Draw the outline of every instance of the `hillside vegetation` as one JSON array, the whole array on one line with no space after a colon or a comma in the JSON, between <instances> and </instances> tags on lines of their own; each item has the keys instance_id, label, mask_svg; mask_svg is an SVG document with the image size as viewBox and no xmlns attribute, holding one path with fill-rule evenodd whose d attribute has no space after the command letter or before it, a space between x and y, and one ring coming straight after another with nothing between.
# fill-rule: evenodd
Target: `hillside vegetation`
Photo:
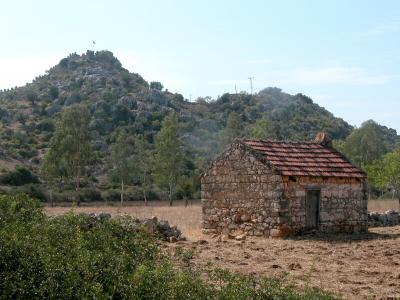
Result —
<instances>
[{"instance_id":1,"label":"hillside vegetation","mask_svg":"<svg viewBox=\"0 0 400 300\"><path fill-rule=\"evenodd\" d=\"M60 124L62 113L75 106L87 109L89 116L87 131L90 138L92 164L87 165L82 181L78 180L83 200L116 200L120 198L121 182L125 183L124 193L131 200L147 198L164 198L168 195L180 198L198 197L199 186L198 177L211 159L236 137L249 136L261 138L300 140L311 140L318 131L324 131L337 141L336 145L358 164L365 163L359 159L359 151L354 155L354 146L345 146L354 143L360 144L356 129L318 105L304 94L290 95L277 88L266 88L254 95L245 94L225 94L213 100L209 97L199 98L194 102L187 101L182 95L169 92L158 82L146 82L142 77L123 68L117 58L109 51L89 51L81 55L74 53L63 59L43 75L36 78L30 84L0 92L0 159L2 167L0 181L5 192L25 192L41 199L50 198L43 183L50 184L45 175L39 172L51 144L51 140ZM179 142L179 155L176 165L175 181L165 179L172 174L162 174L159 167L166 158L161 157L157 151L157 138L162 128L174 113L177 117L176 132ZM145 155L130 153L134 160L129 170L123 169L115 161L117 145L126 139L121 136L134 138L133 147L138 150L140 144ZM396 131L374 123L382 140L383 148L375 151L380 155L372 155L373 160L396 148L399 138ZM70 200L73 187L72 181L64 176L57 183L52 197L57 201ZM148 157L148 166L138 166ZM127 173L131 176L121 175Z\"/></svg>"}]
</instances>

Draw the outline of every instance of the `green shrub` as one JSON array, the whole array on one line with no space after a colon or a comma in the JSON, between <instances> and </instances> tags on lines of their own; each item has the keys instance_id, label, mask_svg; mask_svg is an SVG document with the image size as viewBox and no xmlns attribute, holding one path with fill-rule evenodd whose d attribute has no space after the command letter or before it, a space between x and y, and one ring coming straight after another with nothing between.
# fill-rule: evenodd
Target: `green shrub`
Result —
<instances>
[{"instance_id":1,"label":"green shrub","mask_svg":"<svg viewBox=\"0 0 400 300\"><path fill-rule=\"evenodd\" d=\"M293 287L275 279L248 277L233 274L225 270L213 269L206 272L194 269L190 263L194 253L182 250L177 251L176 258L183 258L183 265L173 264L169 257L162 255L158 244L153 237L138 227L134 221L128 217L117 219L101 219L85 215L79 215L72 213L56 217L48 217L42 212L40 203L25 196L10 196L0 195L0 299L162 299L181 300L192 299L272 299L304 300L309 299L335 299L335 297L318 289L308 287L302 291L296 291Z\"/></svg>"},{"instance_id":2,"label":"green shrub","mask_svg":"<svg viewBox=\"0 0 400 300\"><path fill-rule=\"evenodd\" d=\"M106 201L116 201L120 200L120 191L117 189L109 189L107 190L102 192L101 194L101 198Z\"/></svg>"},{"instance_id":3,"label":"green shrub","mask_svg":"<svg viewBox=\"0 0 400 300\"><path fill-rule=\"evenodd\" d=\"M33 174L30 170L22 166L17 166L15 170L4 174L0 176L0 183L8 185L15 185L17 186L26 184L31 183L39 183L39 180L37 176Z\"/></svg>"},{"instance_id":4,"label":"green shrub","mask_svg":"<svg viewBox=\"0 0 400 300\"><path fill-rule=\"evenodd\" d=\"M66 202L72 201L72 193L67 191L66 193L65 191L61 192L53 191L53 202L57 203Z\"/></svg>"},{"instance_id":5,"label":"green shrub","mask_svg":"<svg viewBox=\"0 0 400 300\"><path fill-rule=\"evenodd\" d=\"M150 83L150 87L151 89L155 89L161 91L163 89L163 85L159 82L153 81L151 82Z\"/></svg>"},{"instance_id":6,"label":"green shrub","mask_svg":"<svg viewBox=\"0 0 400 300\"><path fill-rule=\"evenodd\" d=\"M43 218L42 206L40 202L32 199L25 195L18 195L14 196L6 195L0 195L0 231L3 230L5 226L10 225L17 222L26 222L34 220Z\"/></svg>"},{"instance_id":7,"label":"green shrub","mask_svg":"<svg viewBox=\"0 0 400 300\"><path fill-rule=\"evenodd\" d=\"M36 129L37 129L41 132L53 132L55 129L55 123L53 119L45 119L36 124Z\"/></svg>"},{"instance_id":8,"label":"green shrub","mask_svg":"<svg viewBox=\"0 0 400 300\"><path fill-rule=\"evenodd\" d=\"M85 187L80 190L80 193L81 201L86 202L96 201L100 201L102 197L100 192L98 189L90 187Z\"/></svg>"},{"instance_id":9,"label":"green shrub","mask_svg":"<svg viewBox=\"0 0 400 300\"><path fill-rule=\"evenodd\" d=\"M37 184L33 184L29 183L31 184L26 184L21 186L15 187L14 187L10 190L10 194L18 195L19 194L24 194L32 198L37 199L43 201L48 201L47 196L42 186Z\"/></svg>"},{"instance_id":10,"label":"green shrub","mask_svg":"<svg viewBox=\"0 0 400 300\"><path fill-rule=\"evenodd\" d=\"M56 100L54 99L58 98L59 94L59 90L57 86L51 86L49 89L49 95L52 100Z\"/></svg>"},{"instance_id":11,"label":"green shrub","mask_svg":"<svg viewBox=\"0 0 400 300\"><path fill-rule=\"evenodd\" d=\"M37 209L40 205L35 201L30 201L25 197L11 197L1 196L0 201L0 213L2 225L0 229L0 298L15 299L49 298L54 299L111 298L117 299L128 298L133 295L133 289L131 277L139 265L154 262L159 254L158 249L152 237L140 230L135 230L121 225L120 221L116 220L99 221L88 216L70 214L59 217L51 218L44 217ZM32 218L37 212L41 218Z\"/></svg>"},{"instance_id":12,"label":"green shrub","mask_svg":"<svg viewBox=\"0 0 400 300\"><path fill-rule=\"evenodd\" d=\"M136 186L134 187L130 187L126 188L124 195L125 195L125 199L129 201L142 201L143 199L143 193L141 188Z\"/></svg>"},{"instance_id":13,"label":"green shrub","mask_svg":"<svg viewBox=\"0 0 400 300\"><path fill-rule=\"evenodd\" d=\"M31 147L27 149L20 149L19 148L18 153L22 158L29 159L37 155L38 154L37 150Z\"/></svg>"}]
</instances>

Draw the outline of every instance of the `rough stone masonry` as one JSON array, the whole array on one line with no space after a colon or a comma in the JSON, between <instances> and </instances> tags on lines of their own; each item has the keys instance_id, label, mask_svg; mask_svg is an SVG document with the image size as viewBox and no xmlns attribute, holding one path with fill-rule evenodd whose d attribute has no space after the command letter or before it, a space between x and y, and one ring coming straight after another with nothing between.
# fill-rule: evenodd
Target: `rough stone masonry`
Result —
<instances>
[{"instance_id":1,"label":"rough stone masonry","mask_svg":"<svg viewBox=\"0 0 400 300\"><path fill-rule=\"evenodd\" d=\"M216 159L203 175L201 191L203 215L203 229L204 233L243 234L261 236L281 237L306 232L306 202L308 190L318 190L319 194L317 224L315 230L326 232L362 232L367 230L368 224L366 181L365 175L336 151L320 143L304 143L272 142L255 140L236 140L227 150Z\"/></svg>"}]
</instances>

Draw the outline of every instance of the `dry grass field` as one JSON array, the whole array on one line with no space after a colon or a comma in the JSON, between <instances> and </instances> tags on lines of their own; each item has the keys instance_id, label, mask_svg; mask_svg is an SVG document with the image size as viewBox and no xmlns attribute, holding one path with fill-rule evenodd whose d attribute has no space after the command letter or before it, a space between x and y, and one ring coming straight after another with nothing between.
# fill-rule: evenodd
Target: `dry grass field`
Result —
<instances>
[{"instance_id":1,"label":"dry grass field","mask_svg":"<svg viewBox=\"0 0 400 300\"><path fill-rule=\"evenodd\" d=\"M176 202L173 207L167 206L165 202L151 202L149 206L145 206L141 203L127 203L123 208L118 205L106 205L99 203L92 205L72 208L75 212L108 212L115 216L127 214L141 218L156 216L178 226L189 241L163 245L167 251L172 251L177 247L183 247L194 252L193 262L200 266L210 265L226 268L244 274L275 276L283 277L297 285L302 286L308 284L329 290L341 296L345 299L395 299L400 296L400 226L381 228L371 228L369 234L364 235L307 236L284 240L259 238L249 238L244 241L229 240L222 242L201 234L201 206L199 201L191 203L187 208L180 202ZM369 202L369 210L384 211L391 208L398 209L398 200L374 200ZM62 207L46 207L47 214L61 214L69 211L71 207L66 206Z\"/></svg>"},{"instance_id":2,"label":"dry grass field","mask_svg":"<svg viewBox=\"0 0 400 300\"><path fill-rule=\"evenodd\" d=\"M199 200L194 201L190 201L188 206L185 208L183 201L175 201L173 207L169 207L165 201L150 201L148 206L144 206L144 202L126 202L122 208L118 203L110 203L108 204L104 202L90 203L88 204L84 203L79 207L71 207L70 202L53 207L46 207L47 214L54 215L61 214L71 210L71 209L78 213L82 212L89 213L93 213L106 212L110 213L114 216L123 215L129 215L134 216L140 219L156 216L160 219L168 220L171 224L176 225L182 230L186 237L192 240L202 238L201 229L201 204ZM391 208L398 210L398 201L396 200L386 199L388 200L370 200L368 204L369 211L377 211L382 212Z\"/></svg>"},{"instance_id":3,"label":"dry grass field","mask_svg":"<svg viewBox=\"0 0 400 300\"><path fill-rule=\"evenodd\" d=\"M187 207L185 207L183 201L175 201L173 207L168 206L167 202L157 201L149 202L149 206L144 206L144 202L126 202L122 208L119 203L105 204L104 202L92 203L88 205L83 204L79 207L75 207L71 208L71 204L65 204L62 206L46 207L47 214L54 215L65 213L71 210L71 209L78 213L95 213L106 212L115 216L130 215L140 219L149 218L156 215L161 220L168 220L170 224L177 225L182 231L187 238L195 240L202 237L201 228L201 206L200 201L196 201L191 201Z\"/></svg>"},{"instance_id":4,"label":"dry grass field","mask_svg":"<svg viewBox=\"0 0 400 300\"><path fill-rule=\"evenodd\" d=\"M389 209L392 209L399 210L399 203L398 199L383 199L381 200L369 200L368 205L368 210L371 211L383 212Z\"/></svg>"}]
</instances>

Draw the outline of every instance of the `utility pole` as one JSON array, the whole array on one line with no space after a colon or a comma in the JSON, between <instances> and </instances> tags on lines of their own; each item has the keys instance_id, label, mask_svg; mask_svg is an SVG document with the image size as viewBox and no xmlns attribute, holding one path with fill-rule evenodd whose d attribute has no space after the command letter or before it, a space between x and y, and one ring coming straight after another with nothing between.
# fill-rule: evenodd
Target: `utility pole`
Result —
<instances>
[{"instance_id":1,"label":"utility pole","mask_svg":"<svg viewBox=\"0 0 400 300\"><path fill-rule=\"evenodd\" d=\"M235 92L237 95L237 87L235 83Z\"/></svg>"},{"instance_id":2,"label":"utility pole","mask_svg":"<svg viewBox=\"0 0 400 300\"><path fill-rule=\"evenodd\" d=\"M250 85L251 95L253 95L253 88L252 79L253 81L254 77L248 77L248 78L250 81Z\"/></svg>"}]
</instances>

